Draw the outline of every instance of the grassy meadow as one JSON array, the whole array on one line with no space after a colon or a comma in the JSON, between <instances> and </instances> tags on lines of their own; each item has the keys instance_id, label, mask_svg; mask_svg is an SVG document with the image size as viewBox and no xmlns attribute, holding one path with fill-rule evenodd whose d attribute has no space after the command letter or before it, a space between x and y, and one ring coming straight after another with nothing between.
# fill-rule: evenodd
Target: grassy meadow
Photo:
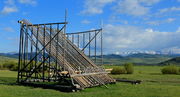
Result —
<instances>
[{"instance_id":1,"label":"grassy meadow","mask_svg":"<svg viewBox=\"0 0 180 97\"><path fill-rule=\"evenodd\" d=\"M142 83L137 85L133 85L128 83L120 82L118 82L115 84L106 85L109 87L107 89L105 86L90 88L88 88L79 92L74 92L70 93L62 92L56 90L48 89L37 88L26 86L20 86L15 83L16 81L17 72L5 70L0 70L0 97L179 97L180 93L180 75L162 75L160 70L164 67L158 66L135 66L134 69L134 74L130 74L112 75L111 76L115 78L124 78L129 79L142 80L143 82ZM104 66L107 68L112 68L115 66Z\"/></svg>"},{"instance_id":2,"label":"grassy meadow","mask_svg":"<svg viewBox=\"0 0 180 97\"><path fill-rule=\"evenodd\" d=\"M1 65L8 62L17 62L18 60L14 58L4 57L6 56L0 56L0 65Z\"/></svg>"},{"instance_id":3,"label":"grassy meadow","mask_svg":"<svg viewBox=\"0 0 180 97\"><path fill-rule=\"evenodd\" d=\"M151 64L155 64L155 65L161 62L163 62L170 59L170 57L161 57L157 58L104 58L104 64L110 64L121 65L127 63L141 64L145 65L143 64L148 64L146 65L150 64L153 65Z\"/></svg>"}]
</instances>

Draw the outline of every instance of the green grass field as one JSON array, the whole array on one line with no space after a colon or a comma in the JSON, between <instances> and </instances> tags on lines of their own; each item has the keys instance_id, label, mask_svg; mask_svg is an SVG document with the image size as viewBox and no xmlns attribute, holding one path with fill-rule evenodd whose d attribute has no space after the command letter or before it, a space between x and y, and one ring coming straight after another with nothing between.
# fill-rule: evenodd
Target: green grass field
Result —
<instances>
[{"instance_id":1,"label":"green grass field","mask_svg":"<svg viewBox=\"0 0 180 97\"><path fill-rule=\"evenodd\" d=\"M162 67L158 66L135 66L135 74L111 75L115 78L121 78L134 79L139 80L137 79L143 80L142 84L134 85L132 85L128 83L117 82L116 84L107 85L108 87L107 89L105 86L90 88L88 88L79 92L71 93L60 92L60 91L48 89L36 88L25 86L19 86L15 84L16 78L17 73L12 71L2 70L0 72L0 97L179 97L180 93L180 75L162 75L160 71ZM106 66L106 68L113 68L110 66Z\"/></svg>"},{"instance_id":2,"label":"green grass field","mask_svg":"<svg viewBox=\"0 0 180 97\"><path fill-rule=\"evenodd\" d=\"M167 61L168 60L172 58L168 57L158 57L156 58L104 58L104 64L112 64L121 65L127 63L144 64L157 64L161 62Z\"/></svg>"},{"instance_id":3,"label":"green grass field","mask_svg":"<svg viewBox=\"0 0 180 97\"><path fill-rule=\"evenodd\" d=\"M7 62L14 61L12 62L17 62L18 60L14 58L4 57L5 56L0 56L0 65L1 65Z\"/></svg>"}]
</instances>

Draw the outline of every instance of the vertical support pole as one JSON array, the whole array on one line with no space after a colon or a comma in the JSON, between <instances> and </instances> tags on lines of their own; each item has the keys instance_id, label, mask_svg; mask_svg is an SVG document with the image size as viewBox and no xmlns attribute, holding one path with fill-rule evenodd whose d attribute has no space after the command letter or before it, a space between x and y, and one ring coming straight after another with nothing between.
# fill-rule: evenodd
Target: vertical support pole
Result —
<instances>
[{"instance_id":1,"label":"vertical support pole","mask_svg":"<svg viewBox=\"0 0 180 97\"><path fill-rule=\"evenodd\" d=\"M20 35L19 48L19 54L18 67L18 73L17 77L18 75L17 80L18 84L20 82L19 78L20 74L20 70L21 60L22 62L21 58L21 54L22 44L22 40L23 28L23 24L21 24L20 29Z\"/></svg>"},{"instance_id":2,"label":"vertical support pole","mask_svg":"<svg viewBox=\"0 0 180 97\"><path fill-rule=\"evenodd\" d=\"M66 40L65 31L63 34L63 71L65 71L65 54L66 44Z\"/></svg>"},{"instance_id":3,"label":"vertical support pole","mask_svg":"<svg viewBox=\"0 0 180 97\"><path fill-rule=\"evenodd\" d=\"M67 35L67 39L69 39L69 35Z\"/></svg>"},{"instance_id":4,"label":"vertical support pole","mask_svg":"<svg viewBox=\"0 0 180 97\"><path fill-rule=\"evenodd\" d=\"M59 48L59 46L60 41L61 43L62 41L61 37L59 37L59 34L61 34L60 32L57 36L57 40L58 44L57 42ZM57 62L58 67L57 65L58 70L62 71L62 67L60 65L59 66ZM60 27L58 23L58 25L58 32L60 29L59 30ZM58 53L59 53L59 49L58 47L57 51L58 49ZM58 57L58 55L56 56ZM57 59L58 59L59 58L57 58Z\"/></svg>"},{"instance_id":5,"label":"vertical support pole","mask_svg":"<svg viewBox=\"0 0 180 97\"><path fill-rule=\"evenodd\" d=\"M21 52L22 52L21 55L21 63L20 67L23 68L24 64L23 60L24 62L23 58L24 54L23 50L24 52L24 36L25 32L24 34L25 25L23 23L22 34L22 45L21 49L22 47ZM22 80L23 71L21 69L21 78Z\"/></svg>"},{"instance_id":6,"label":"vertical support pole","mask_svg":"<svg viewBox=\"0 0 180 97\"><path fill-rule=\"evenodd\" d=\"M95 55L95 64L96 62L96 37L98 36L95 36L95 46L94 50L95 49L94 51L95 53L94 57ZM95 35L96 35L97 32L95 30Z\"/></svg>"},{"instance_id":7,"label":"vertical support pole","mask_svg":"<svg viewBox=\"0 0 180 97\"><path fill-rule=\"evenodd\" d=\"M51 50L51 42L50 42L49 47L49 67L48 65L49 69L48 72L49 70L48 75L48 80L50 83L50 74L51 62L51 56L50 58ZM51 41L52 37L52 25L50 25L50 40L48 40Z\"/></svg>"},{"instance_id":8,"label":"vertical support pole","mask_svg":"<svg viewBox=\"0 0 180 97\"><path fill-rule=\"evenodd\" d=\"M58 69L58 65L57 67L58 61L57 63L58 57L58 50L59 52L58 45L59 39L59 35L57 35L56 48L56 61L55 59L56 63L56 67L55 65L56 71L55 81L57 81L57 73L59 72ZM59 24L57 24L57 31L59 31Z\"/></svg>"},{"instance_id":9,"label":"vertical support pole","mask_svg":"<svg viewBox=\"0 0 180 97\"><path fill-rule=\"evenodd\" d=\"M25 58L25 66L28 62L28 24L26 27L26 41L25 39L26 43L26 47L25 45L26 49L25 52L26 50L25 55L26 55ZM26 73L26 77L28 77L28 70L27 72L28 68L27 66Z\"/></svg>"},{"instance_id":10,"label":"vertical support pole","mask_svg":"<svg viewBox=\"0 0 180 97\"><path fill-rule=\"evenodd\" d=\"M91 56L91 50L90 52L91 47L91 43L90 43L89 44L89 59ZM89 43L90 41L91 39L91 33L89 31Z\"/></svg>"},{"instance_id":11,"label":"vertical support pole","mask_svg":"<svg viewBox=\"0 0 180 97\"><path fill-rule=\"evenodd\" d=\"M85 45L85 34L83 32L83 49Z\"/></svg>"},{"instance_id":12,"label":"vertical support pole","mask_svg":"<svg viewBox=\"0 0 180 97\"><path fill-rule=\"evenodd\" d=\"M74 34L72 34L72 42L74 45Z\"/></svg>"},{"instance_id":13,"label":"vertical support pole","mask_svg":"<svg viewBox=\"0 0 180 97\"><path fill-rule=\"evenodd\" d=\"M32 27L31 31L32 29L31 34L31 38L33 42L33 36L36 36L32 34L34 34L34 29L35 27L33 25L30 27ZM34 49L32 49L36 46L32 46L31 49L31 53L32 57L31 58L35 57L32 55L34 55L33 52L34 54ZM32 70L28 71L31 72L33 70L35 64L34 62L31 62L31 68L29 69L33 69ZM33 45L32 41L31 44L32 45Z\"/></svg>"},{"instance_id":14,"label":"vertical support pole","mask_svg":"<svg viewBox=\"0 0 180 97\"><path fill-rule=\"evenodd\" d=\"M26 50L27 46L26 48L27 44L27 34L26 33L27 29L27 25L25 25L25 31L24 36L25 34L24 39L25 39L24 42L24 53L23 60L24 58L23 63L24 68L26 64ZM23 75L27 74L26 73L26 69L25 67L23 72L24 74Z\"/></svg>"},{"instance_id":15,"label":"vertical support pole","mask_svg":"<svg viewBox=\"0 0 180 97\"><path fill-rule=\"evenodd\" d=\"M102 29L101 30L101 65L103 65L103 40Z\"/></svg>"},{"instance_id":16,"label":"vertical support pole","mask_svg":"<svg viewBox=\"0 0 180 97\"><path fill-rule=\"evenodd\" d=\"M78 39L77 43L78 41L77 45L78 43L78 49L80 47L79 38L80 38L78 33L78 38L76 39Z\"/></svg>"},{"instance_id":17,"label":"vertical support pole","mask_svg":"<svg viewBox=\"0 0 180 97\"><path fill-rule=\"evenodd\" d=\"M30 50L31 48L30 53L31 53L30 56L30 61L32 59L33 55L33 42L32 44L33 40L33 28L32 28L31 32L31 36L30 36L32 40L31 41L31 45ZM33 66L33 62L31 62L30 65L30 72ZM32 27L34 26L30 26Z\"/></svg>"},{"instance_id":18,"label":"vertical support pole","mask_svg":"<svg viewBox=\"0 0 180 97\"><path fill-rule=\"evenodd\" d=\"M63 45L64 43L63 54L63 69L65 72L65 55L66 43L66 34L65 36L66 30L66 23L65 26L63 36L63 43L64 41ZM65 10L65 23L67 20L67 10Z\"/></svg>"},{"instance_id":19,"label":"vertical support pole","mask_svg":"<svg viewBox=\"0 0 180 97\"><path fill-rule=\"evenodd\" d=\"M45 48L43 51L43 73L42 71L43 75L42 73L43 83L45 80L45 58L46 54L45 53ZM45 35L46 27L44 23L43 36L43 46L45 46Z\"/></svg>"},{"instance_id":20,"label":"vertical support pole","mask_svg":"<svg viewBox=\"0 0 180 97\"><path fill-rule=\"evenodd\" d=\"M36 41L36 52L35 65L35 79L37 79L37 64L38 58L37 54L38 50L38 44L39 32L39 24L37 27L37 31L35 32L37 32L36 36L37 34L36 38L37 36Z\"/></svg>"}]
</instances>

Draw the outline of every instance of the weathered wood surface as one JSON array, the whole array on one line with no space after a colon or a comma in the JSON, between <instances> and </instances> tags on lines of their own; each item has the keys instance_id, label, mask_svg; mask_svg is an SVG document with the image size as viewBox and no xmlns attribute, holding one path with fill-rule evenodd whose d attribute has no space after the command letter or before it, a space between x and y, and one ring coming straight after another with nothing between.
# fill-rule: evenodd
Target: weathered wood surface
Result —
<instances>
[{"instance_id":1,"label":"weathered wood surface","mask_svg":"<svg viewBox=\"0 0 180 97\"><path fill-rule=\"evenodd\" d=\"M48 52L51 57L57 60L58 65L64 68L66 70L61 72L63 74L69 74L72 79L74 83L72 84L77 84L82 88L90 87L99 85L103 85L108 83L112 83L116 81L108 75L104 68L99 67L92 62L80 49L69 40L67 38L65 34L61 32L56 36L55 36L58 31L54 29L52 29L42 25L43 26L34 26L29 22L27 20L23 20L23 23L27 25L32 25L27 28L31 31L32 31L33 36L35 37L42 46L45 46L45 50ZM44 38L44 36L45 37L45 41ZM54 39L51 38L54 37ZM32 72L31 76L33 74ZM44 35L45 32L45 36Z\"/></svg>"}]
</instances>

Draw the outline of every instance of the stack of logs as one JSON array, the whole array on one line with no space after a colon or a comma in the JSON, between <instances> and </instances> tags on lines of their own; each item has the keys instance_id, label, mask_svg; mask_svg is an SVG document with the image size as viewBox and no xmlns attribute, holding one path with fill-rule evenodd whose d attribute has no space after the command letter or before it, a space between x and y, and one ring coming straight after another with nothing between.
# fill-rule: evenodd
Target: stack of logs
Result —
<instances>
[{"instance_id":1,"label":"stack of logs","mask_svg":"<svg viewBox=\"0 0 180 97\"><path fill-rule=\"evenodd\" d=\"M22 20L23 24L28 26L28 29L33 32L32 33L37 40L38 38L38 41L41 45L45 47L45 49L51 57L53 57L57 62L64 70L60 72L62 74L60 75L66 74L70 75L68 76L74 81L72 81L74 86L77 86L77 88L81 88L81 89L94 86L103 85L110 83L114 83L116 81L108 75L104 68L100 67L99 67L89 58L74 44L69 40L67 38L65 34L62 30L52 29L42 25L35 26L26 20ZM49 51L49 48L51 48L51 51Z\"/></svg>"}]
</instances>

